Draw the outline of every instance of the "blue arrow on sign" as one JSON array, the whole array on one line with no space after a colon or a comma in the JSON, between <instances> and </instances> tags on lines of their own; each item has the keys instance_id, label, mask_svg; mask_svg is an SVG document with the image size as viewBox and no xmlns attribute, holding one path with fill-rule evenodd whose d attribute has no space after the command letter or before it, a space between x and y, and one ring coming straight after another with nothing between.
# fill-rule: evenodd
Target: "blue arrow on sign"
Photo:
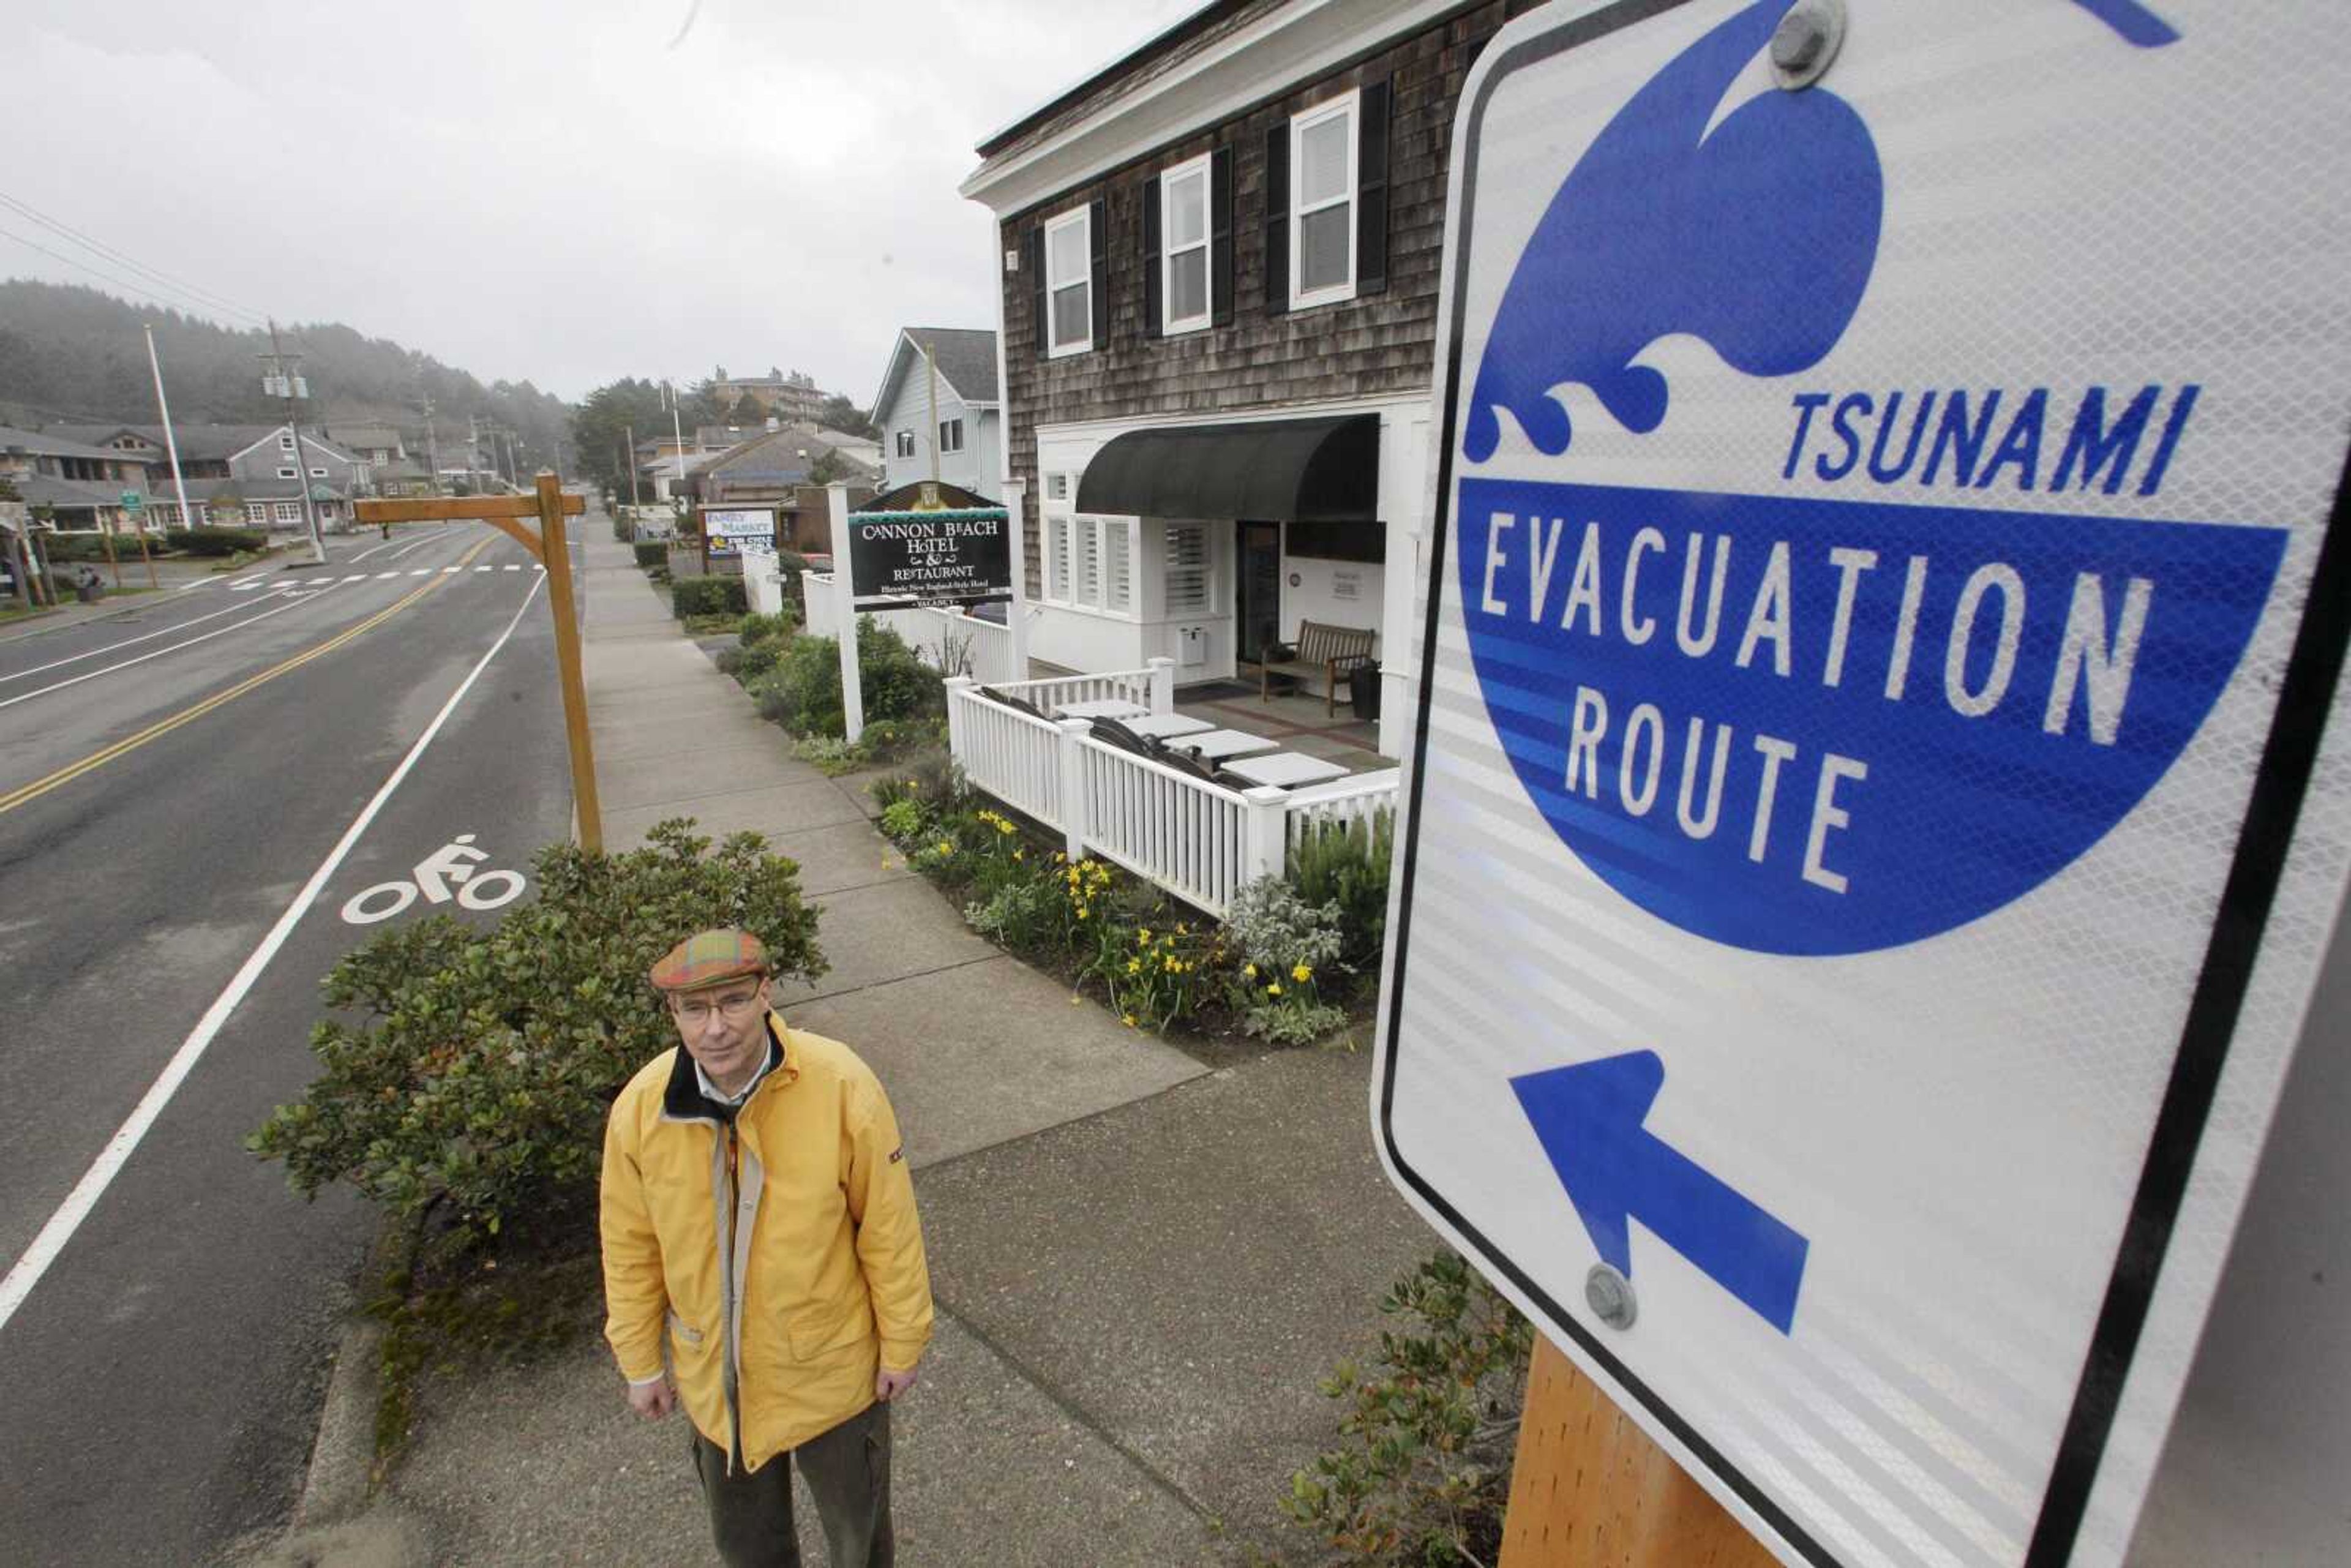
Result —
<instances>
[{"instance_id":1,"label":"blue arrow on sign","mask_svg":"<svg viewBox=\"0 0 2351 1568\"><path fill-rule=\"evenodd\" d=\"M1665 1068L1656 1052L1643 1051L1516 1077L1510 1084L1602 1259L1629 1279L1632 1273L1628 1221L1635 1219L1784 1334L1790 1333L1809 1249L1808 1239L1647 1131L1642 1125L1664 1082Z\"/></svg>"}]
</instances>

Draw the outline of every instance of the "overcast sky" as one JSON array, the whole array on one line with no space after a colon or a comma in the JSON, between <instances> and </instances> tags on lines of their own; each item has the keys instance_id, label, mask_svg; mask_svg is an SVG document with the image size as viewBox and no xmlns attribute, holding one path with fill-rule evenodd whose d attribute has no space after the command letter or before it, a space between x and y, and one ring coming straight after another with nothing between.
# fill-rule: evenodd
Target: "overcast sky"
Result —
<instances>
[{"instance_id":1,"label":"overcast sky","mask_svg":"<svg viewBox=\"0 0 2351 1568\"><path fill-rule=\"evenodd\" d=\"M324 0L10 0L8 90L0 94L0 144L11 147L0 191L142 263L253 311L297 320L340 320L490 379L528 380L569 399L622 374L692 376L799 368L862 405L872 396L899 324L993 327L991 245L986 211L956 195L977 141L1200 5L1201 0L417 0L398 5ZM14 212L0 212L0 273L122 288L27 248L13 234L85 261L92 257Z\"/></svg>"}]
</instances>

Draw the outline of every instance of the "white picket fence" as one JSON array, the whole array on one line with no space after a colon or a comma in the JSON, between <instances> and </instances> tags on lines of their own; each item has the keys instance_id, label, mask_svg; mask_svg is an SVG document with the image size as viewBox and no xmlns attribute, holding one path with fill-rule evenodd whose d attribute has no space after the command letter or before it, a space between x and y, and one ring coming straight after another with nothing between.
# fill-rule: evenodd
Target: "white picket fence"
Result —
<instances>
[{"instance_id":1,"label":"white picket fence","mask_svg":"<svg viewBox=\"0 0 2351 1568\"><path fill-rule=\"evenodd\" d=\"M1072 861L1092 854L1119 864L1215 917L1224 918L1238 889L1260 876L1283 873L1290 846L1319 825L1363 819L1395 803L1398 773L1392 769L1292 791L1266 787L1234 790L1092 738L1088 721L1040 718L984 695L974 680L958 676L946 682L951 751L970 784L1062 834ZM1156 658L1147 669L999 684L996 689L1051 715L1062 704L1102 698L1125 698L1160 713L1173 711L1173 662Z\"/></svg>"},{"instance_id":2,"label":"white picket fence","mask_svg":"<svg viewBox=\"0 0 2351 1568\"><path fill-rule=\"evenodd\" d=\"M950 609L915 608L868 612L881 623L893 629L927 663L949 675L968 674L983 684L996 685L1014 678L1009 629L1004 624ZM837 635L838 618L833 575L806 570L802 571L802 602L807 612L807 632L812 635L829 637ZM768 606L756 602L753 607L772 613ZM753 589L754 601L760 599L760 590Z\"/></svg>"}]
</instances>

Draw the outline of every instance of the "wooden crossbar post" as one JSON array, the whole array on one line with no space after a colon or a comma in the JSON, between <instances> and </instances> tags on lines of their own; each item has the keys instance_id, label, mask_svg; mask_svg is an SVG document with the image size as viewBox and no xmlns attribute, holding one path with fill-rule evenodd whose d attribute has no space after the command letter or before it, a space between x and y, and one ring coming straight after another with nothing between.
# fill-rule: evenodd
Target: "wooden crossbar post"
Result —
<instances>
[{"instance_id":1,"label":"wooden crossbar post","mask_svg":"<svg viewBox=\"0 0 2351 1568\"><path fill-rule=\"evenodd\" d=\"M554 473L538 474L535 495L508 497L380 498L358 501L356 508L360 523L485 521L517 540L541 564L547 575L580 844L593 852L602 848L601 816L564 517L585 512L583 498L564 494Z\"/></svg>"}]
</instances>

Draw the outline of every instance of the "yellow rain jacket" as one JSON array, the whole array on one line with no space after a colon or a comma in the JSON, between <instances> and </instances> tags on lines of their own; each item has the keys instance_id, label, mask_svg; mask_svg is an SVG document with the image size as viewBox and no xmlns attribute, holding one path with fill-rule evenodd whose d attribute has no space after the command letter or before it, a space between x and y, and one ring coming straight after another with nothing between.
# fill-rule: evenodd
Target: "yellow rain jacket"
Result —
<instances>
[{"instance_id":1,"label":"yellow rain jacket","mask_svg":"<svg viewBox=\"0 0 2351 1568\"><path fill-rule=\"evenodd\" d=\"M772 1012L768 1026L781 1058L732 1117L703 1095L690 1056L678 1047L648 1062L619 1094L609 1117L601 1178L602 1255L608 1308L607 1336L624 1376L640 1381L661 1371L665 1327L670 1364L684 1406L698 1429L749 1470L856 1415L873 1403L876 1369L913 1370L930 1338L934 1312L914 1194L893 1114L874 1073L844 1044L786 1027Z\"/></svg>"}]
</instances>

